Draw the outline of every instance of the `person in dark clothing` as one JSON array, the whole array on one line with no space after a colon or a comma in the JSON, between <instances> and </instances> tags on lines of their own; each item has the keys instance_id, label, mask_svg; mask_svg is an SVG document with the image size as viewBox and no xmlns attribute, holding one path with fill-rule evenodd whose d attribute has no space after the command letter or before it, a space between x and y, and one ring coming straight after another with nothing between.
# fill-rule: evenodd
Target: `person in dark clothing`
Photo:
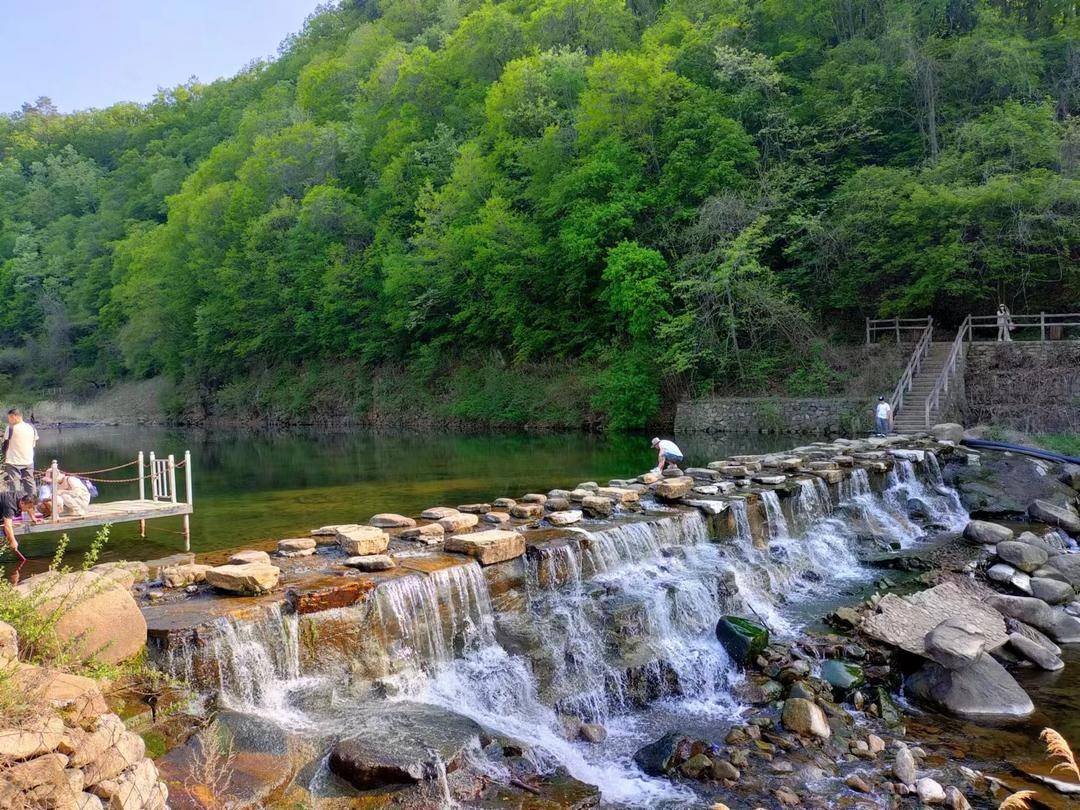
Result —
<instances>
[{"instance_id":1,"label":"person in dark clothing","mask_svg":"<svg viewBox=\"0 0 1080 810\"><path fill-rule=\"evenodd\" d=\"M4 537L8 545L19 559L25 561L25 557L21 552L14 531L13 519L23 512L27 513L36 524L41 521L33 516L35 506L33 497L7 488L0 495L0 520L2 520Z\"/></svg>"}]
</instances>

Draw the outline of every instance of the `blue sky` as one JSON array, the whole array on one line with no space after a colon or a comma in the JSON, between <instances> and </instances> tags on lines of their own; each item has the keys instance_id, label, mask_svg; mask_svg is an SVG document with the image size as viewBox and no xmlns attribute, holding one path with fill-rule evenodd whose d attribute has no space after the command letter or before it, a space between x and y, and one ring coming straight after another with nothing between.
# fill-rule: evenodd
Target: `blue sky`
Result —
<instances>
[{"instance_id":1,"label":"blue sky","mask_svg":"<svg viewBox=\"0 0 1080 810\"><path fill-rule=\"evenodd\" d=\"M118 101L149 101L159 87L175 86L193 75L206 82L236 73L252 59L274 55L280 42L290 33L300 30L304 20L315 8L318 0L190 0L159 2L143 0L0 0L0 112L11 112L45 94L63 111L107 106Z\"/></svg>"}]
</instances>

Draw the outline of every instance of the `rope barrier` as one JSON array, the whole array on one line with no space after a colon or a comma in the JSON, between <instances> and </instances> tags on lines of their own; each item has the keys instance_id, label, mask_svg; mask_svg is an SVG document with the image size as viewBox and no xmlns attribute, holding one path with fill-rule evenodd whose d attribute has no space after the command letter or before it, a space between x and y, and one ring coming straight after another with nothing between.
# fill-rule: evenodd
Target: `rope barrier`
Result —
<instances>
[{"instance_id":1,"label":"rope barrier","mask_svg":"<svg viewBox=\"0 0 1080 810\"><path fill-rule=\"evenodd\" d=\"M83 472L70 472L59 470L63 474L77 477L83 480L106 484L115 483L136 483L142 480L152 480L156 474L151 470L140 476L130 478L112 479L106 479L91 477L96 474L114 471L136 465L138 460L112 467ZM46 474L50 472L52 467L34 471L34 478L38 480L44 480ZM187 458L174 463L173 468L178 470L186 466ZM165 459L157 459L161 462Z\"/></svg>"}]
</instances>

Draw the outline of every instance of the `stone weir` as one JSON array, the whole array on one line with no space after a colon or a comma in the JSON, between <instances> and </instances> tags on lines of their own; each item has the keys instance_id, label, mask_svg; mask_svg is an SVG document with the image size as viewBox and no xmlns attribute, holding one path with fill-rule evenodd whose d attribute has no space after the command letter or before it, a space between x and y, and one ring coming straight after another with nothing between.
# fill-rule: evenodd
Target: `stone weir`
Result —
<instances>
[{"instance_id":1,"label":"stone weir","mask_svg":"<svg viewBox=\"0 0 1080 810\"><path fill-rule=\"evenodd\" d=\"M224 722L271 723L315 741L307 763L316 770L359 790L432 781L428 754L406 762L391 714L415 732L418 752L449 729L463 730L452 746L438 749L439 767L460 774L481 743L486 764L475 771L489 774L491 740L515 754L496 769L520 766L564 777L560 789L599 787L606 801L645 804L669 801L671 788L641 775L615 743L598 744L587 757L573 741L603 739L605 726L626 716L692 699L692 715L722 722L738 710L740 675L713 633L720 615L756 615L780 638L796 634L799 622L792 609L801 601L830 598L843 580L868 579L859 556L897 552L929 533L963 529L968 517L941 477L938 459L962 450L926 436L820 442L779 454L733 457L697 468L493 500L489 503L433 507L414 517L380 513L363 524L325 526L267 547L202 558L155 561L143 608L153 657L162 668L203 691L216 693ZM182 808L183 754L171 752L158 762Z\"/></svg>"},{"instance_id":2,"label":"stone weir","mask_svg":"<svg viewBox=\"0 0 1080 810\"><path fill-rule=\"evenodd\" d=\"M815 443L780 454L735 456L696 468L597 483L454 507L431 507L416 517L376 514L367 523L323 526L304 537L283 539L273 546L203 556L181 555L149 563L151 578L159 580L164 590L151 590L143 607L151 649L159 661L197 685L214 685L221 677L218 655L199 656L221 642L236 643L235 629L266 624L284 646L297 645L301 671L340 664L374 679L394 669L385 652L410 631L387 618L396 609L422 611L445 591L439 611L461 611L461 619L485 590L498 615L522 607L529 583L543 591L627 562L707 539L723 545L742 539L762 551L777 539L797 538L799 528L828 516L837 505L893 498L895 509L850 508L843 517L855 537L887 546L924 533L914 518L931 516L940 529L962 529L967 517L941 482L937 458L957 451L952 444L927 438L893 437ZM438 659L451 638L415 638L416 655Z\"/></svg>"}]
</instances>

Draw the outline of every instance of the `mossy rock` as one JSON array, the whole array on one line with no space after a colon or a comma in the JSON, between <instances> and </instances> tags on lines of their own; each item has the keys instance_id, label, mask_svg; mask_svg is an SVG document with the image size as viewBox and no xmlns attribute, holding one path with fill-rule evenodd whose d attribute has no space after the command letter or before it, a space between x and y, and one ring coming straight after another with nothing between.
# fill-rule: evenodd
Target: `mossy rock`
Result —
<instances>
[{"instance_id":1,"label":"mossy rock","mask_svg":"<svg viewBox=\"0 0 1080 810\"><path fill-rule=\"evenodd\" d=\"M733 616L724 616L719 619L715 630L717 638L733 661L740 666L744 666L763 653L769 642L769 630L761 625L744 618Z\"/></svg>"},{"instance_id":2,"label":"mossy rock","mask_svg":"<svg viewBox=\"0 0 1080 810\"><path fill-rule=\"evenodd\" d=\"M839 660L828 660L821 667L821 677L835 689L845 691L857 688L865 683L865 677L862 669L859 665Z\"/></svg>"}]
</instances>

